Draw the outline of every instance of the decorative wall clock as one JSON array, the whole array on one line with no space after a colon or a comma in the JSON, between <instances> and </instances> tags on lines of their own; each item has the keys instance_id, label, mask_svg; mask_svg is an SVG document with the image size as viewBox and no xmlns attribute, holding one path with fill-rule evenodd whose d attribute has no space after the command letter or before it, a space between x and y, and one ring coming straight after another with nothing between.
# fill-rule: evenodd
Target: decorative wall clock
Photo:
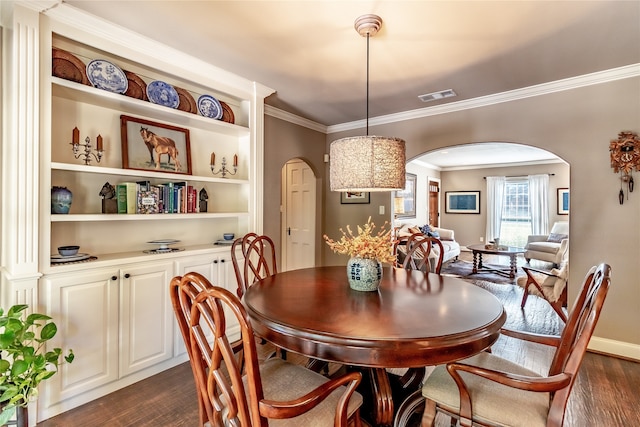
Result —
<instances>
[{"instance_id":1,"label":"decorative wall clock","mask_svg":"<svg viewBox=\"0 0 640 427\"><path fill-rule=\"evenodd\" d=\"M640 172L640 139L635 132L623 131L618 134L618 139L611 140L609 149L611 160L611 165L615 173L620 173L621 185L619 193L619 202L623 205L624 197L623 184L626 184L628 192L633 192L634 186L634 182L632 174L633 169Z\"/></svg>"}]
</instances>

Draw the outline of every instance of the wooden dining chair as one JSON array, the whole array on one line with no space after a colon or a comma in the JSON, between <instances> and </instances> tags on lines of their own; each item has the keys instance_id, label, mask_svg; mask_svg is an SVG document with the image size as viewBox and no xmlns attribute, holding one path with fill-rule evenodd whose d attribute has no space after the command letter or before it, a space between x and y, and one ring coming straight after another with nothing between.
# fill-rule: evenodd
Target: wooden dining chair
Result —
<instances>
[{"instance_id":1,"label":"wooden dining chair","mask_svg":"<svg viewBox=\"0 0 640 427\"><path fill-rule=\"evenodd\" d=\"M408 237L404 246L404 258L401 264L402 268L409 269L420 270L426 273L431 272L440 274L443 261L444 252L444 248L440 240L434 237L427 236L421 233L415 233ZM432 251L435 256L434 266L431 265L430 255Z\"/></svg>"},{"instance_id":2,"label":"wooden dining chair","mask_svg":"<svg viewBox=\"0 0 640 427\"><path fill-rule=\"evenodd\" d=\"M255 233L249 233L241 238L235 240L231 247L232 255L232 260L238 286L236 293L240 299L249 287L256 281L270 276L278 272L275 246L271 238L265 235L259 235ZM243 259L243 268L240 268L240 262L237 256L237 249L239 246Z\"/></svg>"},{"instance_id":3,"label":"wooden dining chair","mask_svg":"<svg viewBox=\"0 0 640 427\"><path fill-rule=\"evenodd\" d=\"M440 251L437 251L433 269L433 273L440 274L443 260L444 250L443 246L439 239L428 236L422 233L415 233L411 235L398 238L394 246L394 253L396 253L396 267L412 270L420 270L426 273L432 272L432 265L429 256L434 247L438 247ZM394 400L401 401L420 387L426 371L426 367L415 367L413 368L388 368L386 369L390 376L390 380L394 385L396 392L394 396Z\"/></svg>"},{"instance_id":4,"label":"wooden dining chair","mask_svg":"<svg viewBox=\"0 0 640 427\"><path fill-rule=\"evenodd\" d=\"M236 293L239 298L243 298L242 297L247 288L244 277L244 261L246 257L246 254L250 244L258 235L252 232L246 234L242 237L237 238L233 243L231 247L231 256L237 283L237 288ZM240 252L240 257L238 254L238 249Z\"/></svg>"},{"instance_id":5,"label":"wooden dining chair","mask_svg":"<svg viewBox=\"0 0 640 427\"><path fill-rule=\"evenodd\" d=\"M277 358L270 358L259 364L253 330L244 307L236 295L223 288L213 286L201 275L189 273L184 276L173 278L171 286L175 314L181 327L186 345L190 347L189 353L199 398L201 425L219 426L268 427L270 419L277 420L277 426L308 426L317 425L341 427L361 425L359 410L363 398L355 390L361 380L361 373L353 372L330 379L305 368ZM241 352L232 344L227 334L227 327L237 321L240 326Z\"/></svg>"},{"instance_id":6,"label":"wooden dining chair","mask_svg":"<svg viewBox=\"0 0 640 427\"><path fill-rule=\"evenodd\" d=\"M610 285L610 266L603 263L591 269L588 273L561 336L546 336L517 331L502 330L503 335L556 347L555 353L546 376L542 376L528 369L488 352L484 352L462 361L437 366L425 381L421 391L414 393L400 405L394 426L404 426L416 410L425 402L421 426L433 426L436 413L440 412L459 420L462 426L526 425L532 427L562 427L568 399L599 316Z\"/></svg>"},{"instance_id":7,"label":"wooden dining chair","mask_svg":"<svg viewBox=\"0 0 640 427\"><path fill-rule=\"evenodd\" d=\"M197 375L196 364L203 364L204 360L192 354L192 348L190 344L190 338L189 325L193 303L200 292L213 287L209 281L200 274L195 272L190 272L181 277L177 276L172 279L170 283L170 294L173 308L176 318L189 358L194 377ZM201 389L196 387L197 391L200 425L202 426L207 420L207 413L211 413L210 403ZM235 346L237 352L240 348L237 344Z\"/></svg>"}]
</instances>

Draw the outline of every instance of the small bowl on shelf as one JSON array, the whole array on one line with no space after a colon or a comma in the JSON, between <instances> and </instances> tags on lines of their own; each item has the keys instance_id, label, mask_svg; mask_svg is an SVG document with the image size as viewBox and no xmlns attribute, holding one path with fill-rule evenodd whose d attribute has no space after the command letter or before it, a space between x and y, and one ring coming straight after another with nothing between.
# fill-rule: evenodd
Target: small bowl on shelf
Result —
<instances>
[{"instance_id":1,"label":"small bowl on shelf","mask_svg":"<svg viewBox=\"0 0 640 427\"><path fill-rule=\"evenodd\" d=\"M223 236L224 240L225 240L229 241L234 239L235 235L234 233L224 233Z\"/></svg>"},{"instance_id":2,"label":"small bowl on shelf","mask_svg":"<svg viewBox=\"0 0 640 427\"><path fill-rule=\"evenodd\" d=\"M68 246L64 246L58 247L58 251L61 256L72 256L77 255L77 254L79 250L79 246L75 245L70 245Z\"/></svg>"}]
</instances>

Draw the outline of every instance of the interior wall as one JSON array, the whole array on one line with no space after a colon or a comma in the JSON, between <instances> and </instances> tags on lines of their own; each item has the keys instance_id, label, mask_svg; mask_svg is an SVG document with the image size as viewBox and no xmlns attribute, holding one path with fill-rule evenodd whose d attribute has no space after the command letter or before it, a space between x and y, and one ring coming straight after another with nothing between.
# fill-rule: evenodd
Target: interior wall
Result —
<instances>
[{"instance_id":1,"label":"interior wall","mask_svg":"<svg viewBox=\"0 0 640 427\"><path fill-rule=\"evenodd\" d=\"M605 83L467 110L370 127L370 134L401 137L407 141L407 158L411 159L425 152L448 146L479 142L514 142L535 146L552 152L570 164L571 212L570 279L569 300L573 301L585 272L595 263L608 262L613 268L613 283L596 330L596 336L640 346L640 311L636 310L640 302L640 264L637 259L640 251L640 195L636 190L622 206L618 203L619 177L611 170L608 148L610 140L617 138L618 133L624 130L640 132L640 78L634 77ZM328 215L340 209L335 199L327 197L325 231L335 234L344 221L342 215ZM362 223L373 211L373 206L350 205L349 221ZM361 133L356 130L327 134L327 149L330 142L336 139ZM390 197L386 196L386 206L390 207Z\"/></svg>"},{"instance_id":2,"label":"interior wall","mask_svg":"<svg viewBox=\"0 0 640 427\"><path fill-rule=\"evenodd\" d=\"M322 236L322 225L324 197L324 180L329 166L325 167L324 159L326 135L321 132L315 131L265 114L264 133L265 148L264 153L264 201L263 208L264 222L263 233L273 238L279 262L282 251L281 230L281 171L286 162L295 158L303 159L313 170L318 180L318 185L316 193L316 236ZM316 265L322 265L322 242L316 238Z\"/></svg>"},{"instance_id":3,"label":"interior wall","mask_svg":"<svg viewBox=\"0 0 640 427\"><path fill-rule=\"evenodd\" d=\"M440 178L440 172L411 162L406 165L406 172L416 174L416 197L415 201L416 207L416 216L413 218L398 218L394 223L394 225L398 226L405 223L418 224L423 225L428 223L428 178Z\"/></svg>"}]
</instances>

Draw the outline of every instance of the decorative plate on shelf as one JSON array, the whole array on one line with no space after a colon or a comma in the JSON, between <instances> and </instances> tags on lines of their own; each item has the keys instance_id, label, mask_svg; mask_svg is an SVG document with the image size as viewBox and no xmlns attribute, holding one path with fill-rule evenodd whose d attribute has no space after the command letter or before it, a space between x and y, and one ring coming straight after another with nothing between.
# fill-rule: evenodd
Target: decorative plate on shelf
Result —
<instances>
[{"instance_id":1,"label":"decorative plate on shelf","mask_svg":"<svg viewBox=\"0 0 640 427\"><path fill-rule=\"evenodd\" d=\"M226 103L222 101L220 101L223 111L223 115L222 120L225 122L233 124L235 123L235 117L233 112L230 106Z\"/></svg>"},{"instance_id":2,"label":"decorative plate on shelf","mask_svg":"<svg viewBox=\"0 0 640 427\"><path fill-rule=\"evenodd\" d=\"M173 86L163 81L155 80L148 84L146 89L149 100L153 103L171 108L177 108L180 103L179 95L178 94Z\"/></svg>"},{"instance_id":3,"label":"decorative plate on shelf","mask_svg":"<svg viewBox=\"0 0 640 427\"><path fill-rule=\"evenodd\" d=\"M86 66L83 61L67 51L53 47L52 50L52 75L64 79L87 85L91 85L87 77L86 70Z\"/></svg>"},{"instance_id":4,"label":"decorative plate on shelf","mask_svg":"<svg viewBox=\"0 0 640 427\"><path fill-rule=\"evenodd\" d=\"M197 107L198 105L198 110L202 116L212 118L218 120L223 117L223 111L222 106L217 99L210 95L202 95L198 98Z\"/></svg>"},{"instance_id":5,"label":"decorative plate on shelf","mask_svg":"<svg viewBox=\"0 0 640 427\"><path fill-rule=\"evenodd\" d=\"M87 78L94 87L112 92L122 94L126 92L128 88L128 81L124 72L116 65L106 60L96 59L89 62L86 67Z\"/></svg>"},{"instance_id":6,"label":"decorative plate on shelf","mask_svg":"<svg viewBox=\"0 0 640 427\"><path fill-rule=\"evenodd\" d=\"M234 242L234 240L227 240L221 239L214 242L214 244L219 245L225 245L229 246L233 244Z\"/></svg>"},{"instance_id":7,"label":"decorative plate on shelf","mask_svg":"<svg viewBox=\"0 0 640 427\"><path fill-rule=\"evenodd\" d=\"M59 254L57 254L51 255L51 263L58 263L73 262L85 260L91 257L89 256L91 255L84 253L77 253L79 254L68 256L63 256Z\"/></svg>"},{"instance_id":8,"label":"decorative plate on shelf","mask_svg":"<svg viewBox=\"0 0 640 427\"><path fill-rule=\"evenodd\" d=\"M169 245L174 244L180 242L180 240L170 239L162 239L160 240L155 240L146 242L148 243L158 245L159 245L158 250L170 250Z\"/></svg>"},{"instance_id":9,"label":"decorative plate on shelf","mask_svg":"<svg viewBox=\"0 0 640 427\"><path fill-rule=\"evenodd\" d=\"M187 90L174 86L174 88L178 94L179 98L179 104L177 108L179 110L195 114L198 112L196 102L189 92Z\"/></svg>"},{"instance_id":10,"label":"decorative plate on shelf","mask_svg":"<svg viewBox=\"0 0 640 427\"><path fill-rule=\"evenodd\" d=\"M128 81L128 88L124 94L127 96L145 101L148 101L146 90L147 85L138 75L130 71L124 70L126 76Z\"/></svg>"}]
</instances>

